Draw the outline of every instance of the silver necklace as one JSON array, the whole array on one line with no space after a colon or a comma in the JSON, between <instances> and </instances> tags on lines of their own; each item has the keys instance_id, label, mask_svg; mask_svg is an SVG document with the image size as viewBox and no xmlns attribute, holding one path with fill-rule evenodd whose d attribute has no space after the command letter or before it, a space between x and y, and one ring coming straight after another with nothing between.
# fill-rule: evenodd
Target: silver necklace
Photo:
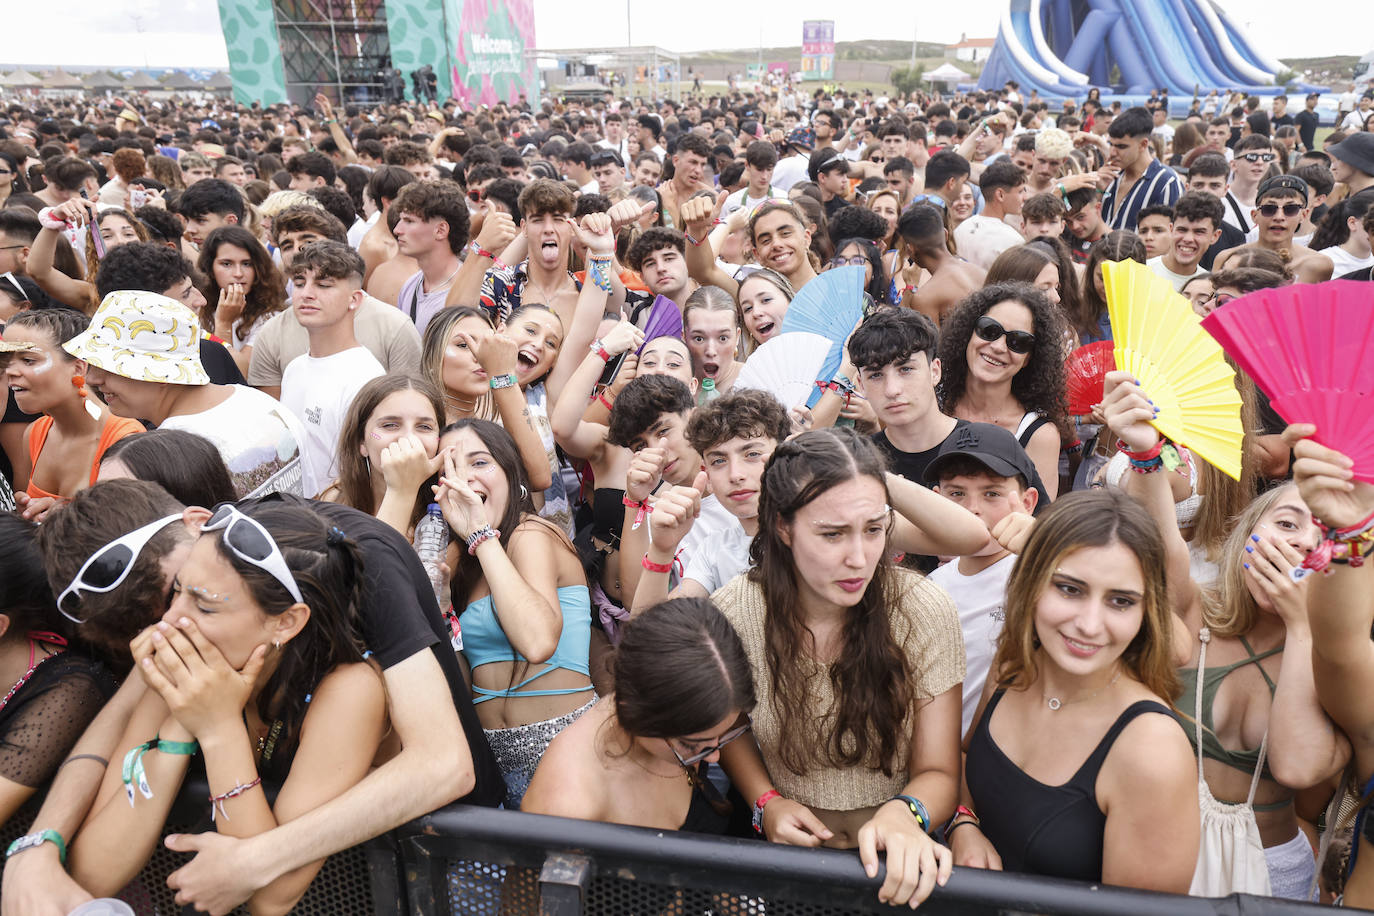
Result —
<instances>
[{"instance_id":1,"label":"silver necklace","mask_svg":"<svg viewBox=\"0 0 1374 916\"><path fill-rule=\"evenodd\" d=\"M1050 709L1056 711L1065 705L1093 698L1115 685L1121 676L1121 670L1119 669L1108 684L1088 694L1071 698L1066 700L1062 700L1058 697L1052 696L1046 698L1046 703Z\"/></svg>"}]
</instances>

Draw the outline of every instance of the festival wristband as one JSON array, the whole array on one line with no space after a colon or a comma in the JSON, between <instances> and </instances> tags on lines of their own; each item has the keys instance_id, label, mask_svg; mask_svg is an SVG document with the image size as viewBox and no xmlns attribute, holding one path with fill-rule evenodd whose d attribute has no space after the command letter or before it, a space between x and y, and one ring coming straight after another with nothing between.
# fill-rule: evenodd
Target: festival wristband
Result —
<instances>
[{"instance_id":1,"label":"festival wristband","mask_svg":"<svg viewBox=\"0 0 1374 916\"><path fill-rule=\"evenodd\" d=\"M589 348L590 352L596 354L604 362L609 362L613 357L606 349L601 339L596 339L591 344Z\"/></svg>"},{"instance_id":2,"label":"festival wristband","mask_svg":"<svg viewBox=\"0 0 1374 916\"><path fill-rule=\"evenodd\" d=\"M126 755L122 765L121 777L131 808L135 801L135 786L146 799L153 799L153 793L146 777L146 772L143 759L147 752L154 749L166 754L189 756L194 755L198 749L198 743L194 741L186 742L168 741L156 738L133 747Z\"/></svg>"},{"instance_id":3,"label":"festival wristband","mask_svg":"<svg viewBox=\"0 0 1374 916\"><path fill-rule=\"evenodd\" d=\"M775 790L771 789L764 793L755 801L753 806L752 823L754 831L762 836L763 832L762 819L765 807L771 801L782 796Z\"/></svg>"},{"instance_id":4,"label":"festival wristband","mask_svg":"<svg viewBox=\"0 0 1374 916\"><path fill-rule=\"evenodd\" d=\"M474 255L480 258L495 259L495 255L491 252L480 246L476 239L469 243L468 250Z\"/></svg>"},{"instance_id":5,"label":"festival wristband","mask_svg":"<svg viewBox=\"0 0 1374 916\"><path fill-rule=\"evenodd\" d=\"M57 831L50 829L43 829L18 838L7 849L5 856L6 860L21 851L39 846L46 842L52 842L58 849L60 863L65 864L67 853L67 848L64 839Z\"/></svg>"},{"instance_id":6,"label":"festival wristband","mask_svg":"<svg viewBox=\"0 0 1374 916\"><path fill-rule=\"evenodd\" d=\"M497 390L511 387L516 385L517 381L514 372L501 375L493 376L489 382L489 387L493 390Z\"/></svg>"},{"instance_id":7,"label":"festival wristband","mask_svg":"<svg viewBox=\"0 0 1374 916\"><path fill-rule=\"evenodd\" d=\"M630 499L627 495L622 498L622 505L628 508L634 508L638 510L635 518L632 524L632 531L638 530L641 526L644 520L645 516L653 511L653 507L648 499L637 501Z\"/></svg>"},{"instance_id":8,"label":"festival wristband","mask_svg":"<svg viewBox=\"0 0 1374 916\"><path fill-rule=\"evenodd\" d=\"M642 559L641 564L642 568L649 572L667 574L672 572L673 566L672 562L662 564L656 563L650 560L647 552Z\"/></svg>"},{"instance_id":9,"label":"festival wristband","mask_svg":"<svg viewBox=\"0 0 1374 916\"><path fill-rule=\"evenodd\" d=\"M38 216L41 227L52 230L61 231L67 228L68 223L64 220L52 217L53 207L45 207L39 211Z\"/></svg>"}]
</instances>

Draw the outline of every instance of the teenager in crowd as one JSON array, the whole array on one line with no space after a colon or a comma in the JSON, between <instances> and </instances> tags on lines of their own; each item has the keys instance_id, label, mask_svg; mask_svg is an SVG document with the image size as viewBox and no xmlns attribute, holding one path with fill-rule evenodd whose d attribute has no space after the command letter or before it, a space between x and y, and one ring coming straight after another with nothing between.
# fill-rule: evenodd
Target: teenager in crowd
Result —
<instances>
[{"instance_id":1,"label":"teenager in crowd","mask_svg":"<svg viewBox=\"0 0 1374 916\"><path fill-rule=\"evenodd\" d=\"M1068 437L1064 379L1065 322L1041 292L1026 284L1008 283L988 286L963 301L942 333L939 348L941 364L940 405L951 416L972 422L987 422L1011 430L1030 456L1040 476L1046 503L1058 493L1060 449Z\"/></svg>"},{"instance_id":2,"label":"teenager in crowd","mask_svg":"<svg viewBox=\"0 0 1374 916\"><path fill-rule=\"evenodd\" d=\"M487 420L461 420L446 430L440 444L445 449L444 468L435 497L456 537L450 551L453 596L463 634L463 652L472 670L473 701L507 785L506 806L517 809L548 742L597 702L589 676L590 604L581 564L572 545L560 529L536 515L515 444L507 432Z\"/></svg>"},{"instance_id":3,"label":"teenager in crowd","mask_svg":"<svg viewBox=\"0 0 1374 916\"><path fill-rule=\"evenodd\" d=\"M741 327L735 299L719 287L701 286L688 296L682 310L684 326L683 338L691 351L694 374L699 384L709 378L716 392L723 394L729 391L743 363L736 359L741 337Z\"/></svg>"},{"instance_id":4,"label":"teenager in crowd","mask_svg":"<svg viewBox=\"0 0 1374 916\"><path fill-rule=\"evenodd\" d=\"M737 633L706 598L684 598L663 602L645 611L626 627L615 652L613 692L551 741L523 799L522 811L669 830L714 834L725 833L731 815L741 816L706 777L711 764L718 763L723 748L749 731L741 722L755 707L755 693L749 661Z\"/></svg>"},{"instance_id":5,"label":"teenager in crowd","mask_svg":"<svg viewBox=\"0 0 1374 916\"><path fill-rule=\"evenodd\" d=\"M298 817L345 792L367 775L386 728L386 701L382 678L354 637L352 622L363 588L363 560L356 542L304 507L262 504L241 509L225 504L207 518L173 580L171 602L162 620L135 636L132 649L137 674L147 686L117 742L95 803L70 844L71 876L92 893L108 896L128 884L156 848L165 821L197 750L202 751L215 829L232 837L253 837ZM249 900L253 908L285 913L303 894L323 860L267 884ZM280 790L269 804L264 779Z\"/></svg>"},{"instance_id":6,"label":"teenager in crowd","mask_svg":"<svg viewBox=\"0 0 1374 916\"><path fill-rule=\"evenodd\" d=\"M887 552L891 513L880 452L850 429L806 432L778 447L764 475L757 537L749 550L753 569L715 594L714 600L739 633L752 667L758 703L752 718L752 733L731 744L722 755L723 765L743 797L754 800L756 826L769 841L792 845L858 848L868 875L878 874L878 850L885 850L887 873L878 898L893 905L922 900L949 875L950 853L930 836L930 829L953 814L958 787L958 730L963 654L956 611L943 593L914 574L892 568Z\"/></svg>"},{"instance_id":7,"label":"teenager in crowd","mask_svg":"<svg viewBox=\"0 0 1374 916\"><path fill-rule=\"evenodd\" d=\"M1220 555L1216 588L1201 591L1191 579L1187 549L1178 530L1166 474L1132 473L1126 486L1154 517L1164 535L1173 607L1183 636L1175 655L1188 661L1178 674L1184 685L1178 708L1191 716L1200 708L1202 774L1214 803L1250 808L1266 852L1269 889L1274 896L1306 900L1315 877L1313 850L1299 826L1293 800L1298 792L1324 783L1342 770L1350 758L1351 744L1320 707L1315 687L1306 580L1295 581L1290 575L1321 542L1322 536L1295 486L1278 486L1252 502L1239 517ZM1129 456L1145 455L1167 445L1149 422L1155 408L1125 372L1108 374L1104 408L1109 427L1123 442Z\"/></svg>"},{"instance_id":8,"label":"teenager in crowd","mask_svg":"<svg viewBox=\"0 0 1374 916\"><path fill-rule=\"evenodd\" d=\"M780 334L787 308L797 293L786 277L770 268L762 268L752 272L741 281L738 287L738 298L740 321L749 336L753 348Z\"/></svg>"},{"instance_id":9,"label":"teenager in crowd","mask_svg":"<svg viewBox=\"0 0 1374 916\"><path fill-rule=\"evenodd\" d=\"M247 372L256 335L274 315L285 308L285 281L263 244L247 230L238 226L223 226L209 233L201 247L197 267L206 280L201 290L206 302L201 312L201 323L228 345L241 372Z\"/></svg>"},{"instance_id":10,"label":"teenager in crowd","mask_svg":"<svg viewBox=\"0 0 1374 916\"><path fill-rule=\"evenodd\" d=\"M107 209L98 211L94 202L80 198L72 198L59 206L43 212L39 217L43 227L34 240L25 269L28 275L55 300L87 314L92 313L100 301L93 282L102 255L98 255L94 234L98 233L101 246L106 253L129 242L148 241L148 233L141 221L122 209ZM81 232L86 246L84 279L69 276L54 265L61 238L65 232Z\"/></svg>"},{"instance_id":11,"label":"teenager in crowd","mask_svg":"<svg viewBox=\"0 0 1374 916\"><path fill-rule=\"evenodd\" d=\"M101 456L115 441L144 430L137 420L117 416L89 392L85 379L86 363L68 354L61 346L86 331L89 321L84 314L64 307L22 311L6 325L5 343L27 347L6 357L4 379L17 406L26 413L42 415L30 425L24 438L23 461L15 470L15 484L23 490L18 502L30 517L46 512L57 502L96 482Z\"/></svg>"},{"instance_id":12,"label":"teenager in crowd","mask_svg":"<svg viewBox=\"0 0 1374 916\"><path fill-rule=\"evenodd\" d=\"M1132 260L1142 264L1148 263L1143 242L1133 232L1112 231L1097 241L1089 248L1083 279L1080 311L1070 319L1082 344L1113 339L1106 298L1105 276L1100 267L1106 261L1118 262Z\"/></svg>"},{"instance_id":13,"label":"teenager in crowd","mask_svg":"<svg viewBox=\"0 0 1374 916\"><path fill-rule=\"evenodd\" d=\"M136 433L119 440L106 450L100 462L99 481L122 479L148 480L157 483L183 505L216 505L234 500L236 496L231 476L218 451L210 441L194 433L172 429L159 429Z\"/></svg>"},{"instance_id":14,"label":"teenager in crowd","mask_svg":"<svg viewBox=\"0 0 1374 916\"><path fill-rule=\"evenodd\" d=\"M957 864L1182 893L1188 890L1197 860L1199 821L1194 762L1170 702L1180 686L1173 664L1173 623L1165 583L1166 554L1159 532L1149 515L1121 494L1110 490L1068 495L1038 519L1007 582L1004 624L972 732L965 740L965 804L947 832Z\"/></svg>"}]
</instances>

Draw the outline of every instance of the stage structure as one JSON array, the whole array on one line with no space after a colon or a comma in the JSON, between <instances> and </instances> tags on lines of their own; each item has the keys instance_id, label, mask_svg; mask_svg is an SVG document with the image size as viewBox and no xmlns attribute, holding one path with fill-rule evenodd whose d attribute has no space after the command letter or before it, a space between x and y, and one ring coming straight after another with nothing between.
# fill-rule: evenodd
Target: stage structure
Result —
<instances>
[{"instance_id":1,"label":"stage structure","mask_svg":"<svg viewBox=\"0 0 1374 916\"><path fill-rule=\"evenodd\" d=\"M336 101L375 103L396 98L416 99L418 70L431 68L437 101L455 97L465 109L500 101L515 102L534 93L536 75L526 52L534 47L533 0L218 0L236 102L272 104L286 100L306 106L321 91ZM423 92L426 80L421 72L418 87Z\"/></svg>"},{"instance_id":2,"label":"stage structure","mask_svg":"<svg viewBox=\"0 0 1374 916\"><path fill-rule=\"evenodd\" d=\"M530 49L526 51L526 62L532 70L537 68L549 95L567 98L600 98L607 90L619 95L640 96L656 100L681 101L681 56L658 46L629 46L594 50L582 49Z\"/></svg>"}]
</instances>

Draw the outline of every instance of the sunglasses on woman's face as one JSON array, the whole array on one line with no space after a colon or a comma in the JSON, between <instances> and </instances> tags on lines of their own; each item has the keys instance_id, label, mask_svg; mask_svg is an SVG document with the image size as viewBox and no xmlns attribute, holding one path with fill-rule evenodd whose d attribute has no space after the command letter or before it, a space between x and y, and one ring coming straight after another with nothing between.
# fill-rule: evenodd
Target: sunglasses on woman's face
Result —
<instances>
[{"instance_id":1,"label":"sunglasses on woman's face","mask_svg":"<svg viewBox=\"0 0 1374 916\"><path fill-rule=\"evenodd\" d=\"M1013 353L1022 355L1030 353L1035 346L1035 337L1033 333L1016 330L1008 331L995 318L985 315L979 318L975 326L975 332L979 338L987 342L994 342L1005 336L1007 349Z\"/></svg>"},{"instance_id":2,"label":"sunglasses on woman's face","mask_svg":"<svg viewBox=\"0 0 1374 916\"><path fill-rule=\"evenodd\" d=\"M1303 210L1303 206L1295 203L1281 205L1270 203L1262 205L1257 208L1259 214L1267 218L1272 218L1278 214L1281 209L1284 216L1290 218L1297 216Z\"/></svg>"}]
</instances>

